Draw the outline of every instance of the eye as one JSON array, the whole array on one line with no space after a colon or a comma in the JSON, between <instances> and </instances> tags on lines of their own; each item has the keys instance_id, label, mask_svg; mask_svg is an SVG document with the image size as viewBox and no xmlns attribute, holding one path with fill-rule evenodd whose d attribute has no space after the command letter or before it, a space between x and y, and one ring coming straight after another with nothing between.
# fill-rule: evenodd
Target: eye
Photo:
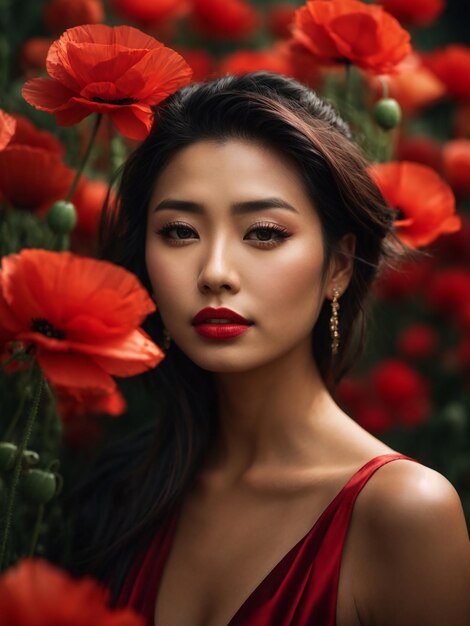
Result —
<instances>
[{"instance_id":1,"label":"eye","mask_svg":"<svg viewBox=\"0 0 470 626\"><path fill-rule=\"evenodd\" d=\"M278 225L269 223L260 223L253 226L248 232L245 238L256 242L262 246L260 247L273 247L283 242L289 235L288 231L284 228ZM247 236L252 234L256 234L256 238L250 238Z\"/></svg>"},{"instance_id":2,"label":"eye","mask_svg":"<svg viewBox=\"0 0 470 626\"><path fill-rule=\"evenodd\" d=\"M193 235L197 235L192 227L182 222L174 222L167 224L157 231L157 234L161 236L166 240L174 245L179 245L179 242L192 239Z\"/></svg>"}]
</instances>

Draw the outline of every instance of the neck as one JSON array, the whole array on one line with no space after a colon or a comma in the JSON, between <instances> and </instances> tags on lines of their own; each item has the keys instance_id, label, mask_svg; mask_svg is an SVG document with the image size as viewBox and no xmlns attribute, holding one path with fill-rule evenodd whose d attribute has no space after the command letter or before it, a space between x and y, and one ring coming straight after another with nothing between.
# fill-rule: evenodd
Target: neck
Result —
<instances>
[{"instance_id":1,"label":"neck","mask_svg":"<svg viewBox=\"0 0 470 626\"><path fill-rule=\"evenodd\" d=\"M255 370L233 373L216 374L219 427L219 433L210 457L209 468L234 476L241 476L250 469L278 465L299 465L311 459L313 441L335 405L321 377L311 354L310 342L305 342L281 358Z\"/></svg>"}]
</instances>

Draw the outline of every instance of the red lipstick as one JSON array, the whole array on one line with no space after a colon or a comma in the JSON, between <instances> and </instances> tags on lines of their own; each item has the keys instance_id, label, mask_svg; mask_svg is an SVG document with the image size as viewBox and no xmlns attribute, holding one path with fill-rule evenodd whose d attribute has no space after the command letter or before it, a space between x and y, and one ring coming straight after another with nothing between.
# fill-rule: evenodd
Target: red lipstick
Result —
<instances>
[{"instance_id":1,"label":"red lipstick","mask_svg":"<svg viewBox=\"0 0 470 626\"><path fill-rule=\"evenodd\" d=\"M212 339L229 339L240 335L248 330L252 323L239 314L227 308L218 308L206 307L197 313L192 320L195 329L201 336Z\"/></svg>"}]
</instances>

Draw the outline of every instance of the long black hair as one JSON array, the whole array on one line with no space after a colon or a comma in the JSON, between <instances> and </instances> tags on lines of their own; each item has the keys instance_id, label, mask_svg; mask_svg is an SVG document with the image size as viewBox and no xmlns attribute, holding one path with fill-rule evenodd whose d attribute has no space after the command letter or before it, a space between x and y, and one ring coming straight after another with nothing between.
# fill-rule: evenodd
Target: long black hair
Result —
<instances>
[{"instance_id":1,"label":"long black hair","mask_svg":"<svg viewBox=\"0 0 470 626\"><path fill-rule=\"evenodd\" d=\"M313 91L292 79L266 72L257 72L240 76L227 76L205 83L192 84L174 93L156 108L153 127L147 139L138 147L125 164L116 205L106 212L102 225L102 256L133 271L151 293L151 287L145 264L146 217L151 194L160 172L177 152L187 146L204 139L223 141L233 138L258 141L280 152L295 164L320 218L325 252L324 268L340 238L350 232L357 237L351 282L341 298L340 332L341 342L338 356L331 355L329 321L330 315L329 302L324 302L312 335L312 352L320 373L331 390L356 359L363 343L365 301L379 266L389 254L393 217L367 170L367 162L352 138L348 127L331 106L320 99ZM106 581L116 598L126 573L139 548L144 545L178 500L192 484L203 459L218 432L213 375L196 365L173 343L162 363L147 378L162 402L161 412L142 432L116 446L101 459L90 481L77 495L79 513L69 568L77 572L88 572ZM163 341L163 324L157 310L146 322L145 328L158 344Z\"/></svg>"}]
</instances>

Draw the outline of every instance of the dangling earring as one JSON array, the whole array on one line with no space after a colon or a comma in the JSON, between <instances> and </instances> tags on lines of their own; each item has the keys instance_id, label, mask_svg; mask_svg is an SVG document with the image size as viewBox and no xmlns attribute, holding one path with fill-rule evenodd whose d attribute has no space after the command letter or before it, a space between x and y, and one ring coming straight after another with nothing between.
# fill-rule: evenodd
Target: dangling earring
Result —
<instances>
[{"instance_id":1,"label":"dangling earring","mask_svg":"<svg viewBox=\"0 0 470 626\"><path fill-rule=\"evenodd\" d=\"M330 325L331 339L332 341L331 346L332 354L335 355L338 353L340 336L339 331L339 321L338 312L340 305L338 300L341 292L338 288L333 288L333 296L331 304L332 311L330 321Z\"/></svg>"},{"instance_id":2,"label":"dangling earring","mask_svg":"<svg viewBox=\"0 0 470 626\"><path fill-rule=\"evenodd\" d=\"M164 327L163 328L163 341L162 348L165 352L166 351L170 348L171 342L171 337L169 334L168 330Z\"/></svg>"}]
</instances>

